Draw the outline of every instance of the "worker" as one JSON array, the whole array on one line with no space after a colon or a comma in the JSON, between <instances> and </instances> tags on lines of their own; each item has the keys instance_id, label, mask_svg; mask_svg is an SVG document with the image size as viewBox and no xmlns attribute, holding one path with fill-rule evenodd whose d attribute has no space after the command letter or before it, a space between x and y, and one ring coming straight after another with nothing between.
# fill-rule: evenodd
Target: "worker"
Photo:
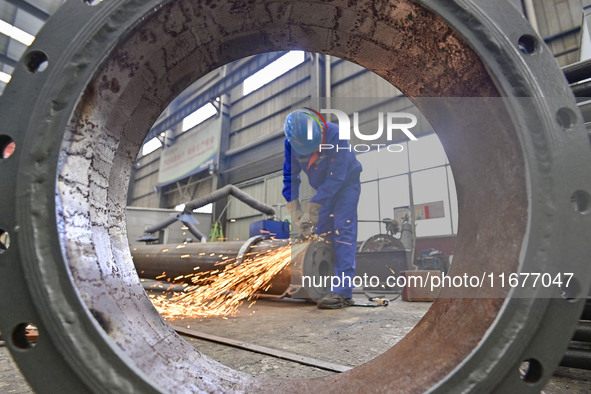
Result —
<instances>
[{"instance_id":1,"label":"worker","mask_svg":"<svg viewBox=\"0 0 591 394\"><path fill-rule=\"evenodd\" d=\"M314 120L310 112L298 109L287 116L284 124L285 140L285 158L283 170L284 180L283 193L292 219L303 234L312 231L332 243L335 254L335 270L330 293L318 301L317 306L322 309L338 309L352 305L352 285L356 265L355 261L358 223L357 209L360 194L360 175L362 167L346 140L339 140L338 124L316 121L323 118L316 116ZM309 202L306 212L302 211L299 200L300 174L302 170L308 177L309 183L316 192ZM319 149L321 144L336 146L344 148L325 150Z\"/></svg>"}]
</instances>

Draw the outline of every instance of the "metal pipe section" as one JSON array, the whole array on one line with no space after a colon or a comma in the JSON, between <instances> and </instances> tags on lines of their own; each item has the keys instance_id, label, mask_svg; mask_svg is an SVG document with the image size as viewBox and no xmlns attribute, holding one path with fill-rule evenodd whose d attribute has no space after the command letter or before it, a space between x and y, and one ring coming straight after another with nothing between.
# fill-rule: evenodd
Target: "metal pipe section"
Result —
<instances>
[{"instance_id":1,"label":"metal pipe section","mask_svg":"<svg viewBox=\"0 0 591 394\"><path fill-rule=\"evenodd\" d=\"M131 248L132 259L140 278L161 280L165 281L169 278L175 282L186 283L191 283L191 274L224 269L227 264L226 260L234 261L243 242L235 241L231 242L190 243L186 244L166 244L135 246Z\"/></svg>"},{"instance_id":2,"label":"metal pipe section","mask_svg":"<svg viewBox=\"0 0 591 394\"><path fill-rule=\"evenodd\" d=\"M591 59L588 59L563 67L562 70L568 82L572 84L586 79L591 78Z\"/></svg>"},{"instance_id":3,"label":"metal pipe section","mask_svg":"<svg viewBox=\"0 0 591 394\"><path fill-rule=\"evenodd\" d=\"M583 320L591 321L591 299L587 299L585 303L583 311L580 319Z\"/></svg>"},{"instance_id":4,"label":"metal pipe section","mask_svg":"<svg viewBox=\"0 0 591 394\"><path fill-rule=\"evenodd\" d=\"M560 366L581 369L591 370L591 322L582 320L577 325L568 349L565 353L560 363Z\"/></svg>"},{"instance_id":5,"label":"metal pipe section","mask_svg":"<svg viewBox=\"0 0 591 394\"><path fill-rule=\"evenodd\" d=\"M249 242L234 241L228 242L192 243L178 245L174 244L146 245L131 248L132 257L139 277L147 279L168 280L175 283L193 283L191 280L195 275L217 270L222 270L229 264L248 263L248 258L238 262L241 251ZM267 239L251 245L247 249L243 256L271 253L281 247L289 244L288 240L281 240ZM289 286L291 271L283 272L273 281L269 294L283 294Z\"/></svg>"},{"instance_id":6,"label":"metal pipe section","mask_svg":"<svg viewBox=\"0 0 591 394\"><path fill-rule=\"evenodd\" d=\"M591 95L591 82L587 81L588 82L582 82L571 86L572 88L573 94L577 97L577 101L581 100L588 100Z\"/></svg>"},{"instance_id":7,"label":"metal pipe section","mask_svg":"<svg viewBox=\"0 0 591 394\"><path fill-rule=\"evenodd\" d=\"M194 223L187 221L182 221L192 235L193 235L199 240L207 239L205 234L204 234L196 227Z\"/></svg>"},{"instance_id":8,"label":"metal pipe section","mask_svg":"<svg viewBox=\"0 0 591 394\"><path fill-rule=\"evenodd\" d=\"M199 274L202 278L207 272L222 270L229 264L248 264L248 256L269 255L281 248L289 245L289 240L265 239L254 237L245 242L238 241L226 242L146 245L132 247L131 252L135 267L140 278L167 281L174 283L193 283L192 278ZM272 279L270 288L261 294L278 296L282 295L312 300L317 300L329 291L328 287L322 286L315 287L302 285L304 276L312 277L325 277L333 274L334 266L334 256L331 245L323 242L311 242L302 253L297 254L290 265Z\"/></svg>"},{"instance_id":9,"label":"metal pipe section","mask_svg":"<svg viewBox=\"0 0 591 394\"><path fill-rule=\"evenodd\" d=\"M161 230L178 221L182 222L188 229L190 233L196 237L199 240L206 238L206 235L204 234L196 227L197 221L190 212L183 212L170 217L162 222L149 228L145 230L144 235L145 236Z\"/></svg>"},{"instance_id":10,"label":"metal pipe section","mask_svg":"<svg viewBox=\"0 0 591 394\"><path fill-rule=\"evenodd\" d=\"M157 225L155 225L145 230L145 233L150 233L150 234L161 230L165 228L179 220L178 214L170 217Z\"/></svg>"},{"instance_id":11,"label":"metal pipe section","mask_svg":"<svg viewBox=\"0 0 591 394\"><path fill-rule=\"evenodd\" d=\"M572 339L573 341L584 342L591 344L591 323L589 322L579 322L579 323L576 328L575 332Z\"/></svg>"},{"instance_id":12,"label":"metal pipe section","mask_svg":"<svg viewBox=\"0 0 591 394\"><path fill-rule=\"evenodd\" d=\"M560 366L572 368L576 368L580 369L591 370L591 351L588 350L574 349L569 348L565 353L560 363Z\"/></svg>"}]
</instances>

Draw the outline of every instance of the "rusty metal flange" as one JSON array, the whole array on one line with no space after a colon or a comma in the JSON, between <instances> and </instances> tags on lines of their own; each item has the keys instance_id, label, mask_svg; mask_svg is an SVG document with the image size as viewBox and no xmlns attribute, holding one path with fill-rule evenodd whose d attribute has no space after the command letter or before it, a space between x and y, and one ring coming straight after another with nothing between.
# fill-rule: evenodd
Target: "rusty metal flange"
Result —
<instances>
[{"instance_id":1,"label":"rusty metal flange","mask_svg":"<svg viewBox=\"0 0 591 394\"><path fill-rule=\"evenodd\" d=\"M559 361L583 305L579 299L588 292L590 244L583 237L591 232L589 205L591 159L589 142L568 86L548 49L507 1L466 0L332 1L231 0L209 1L110 0L101 2L70 0L49 20L18 66L0 101L0 141L16 142L16 153L0 162L0 229L10 235L11 246L0 255L0 327L16 361L35 390L42 392L119 392L324 391L539 392ZM166 105L189 84L219 66L248 55L292 48L326 53L357 62L391 82L420 105L420 97L503 97L506 104L488 124L478 124L465 113L457 114L424 104L422 110L441 138L453 168L460 199L460 230L452 271L471 272L474 262L486 256L489 272L575 272L578 286L566 299L543 297L467 298L439 299L420 323L403 341L367 364L338 375L312 381L256 379L213 362L180 339L152 308L133 270L123 222L129 173L143 137ZM36 324L40 334L36 346L29 346L19 333L25 322ZM519 365L528 360L529 372L520 376Z\"/></svg>"}]
</instances>

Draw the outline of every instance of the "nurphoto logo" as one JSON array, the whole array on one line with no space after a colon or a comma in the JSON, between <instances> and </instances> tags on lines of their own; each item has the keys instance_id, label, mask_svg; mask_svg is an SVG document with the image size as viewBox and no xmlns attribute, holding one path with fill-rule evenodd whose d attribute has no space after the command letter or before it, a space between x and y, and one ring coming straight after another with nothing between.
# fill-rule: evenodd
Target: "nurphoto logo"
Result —
<instances>
[{"instance_id":1,"label":"nurphoto logo","mask_svg":"<svg viewBox=\"0 0 591 394\"><path fill-rule=\"evenodd\" d=\"M404 151L404 145L391 143L391 144L378 143L368 144L357 144L351 145L348 143L351 139L351 131L358 140L365 141L374 141L382 139L385 132L387 141L393 141L394 131L401 131L412 141L418 140L410 130L418 124L417 117L413 114L405 112L378 112L377 121L378 127L377 131L370 133L364 133L360 130L359 123L359 112L353 112L353 122L344 111L333 109L320 109L320 112L304 106L306 113L310 118L308 121L308 130L307 139L313 140L313 122L315 122L323 129L327 129L327 122L322 114L333 114L337 119L339 131L339 140L348 142L344 145L338 145L323 143L319 145L319 152L333 149L340 150L352 150L359 153L367 152L373 149L379 151L385 147L387 151L395 153Z\"/></svg>"}]
</instances>

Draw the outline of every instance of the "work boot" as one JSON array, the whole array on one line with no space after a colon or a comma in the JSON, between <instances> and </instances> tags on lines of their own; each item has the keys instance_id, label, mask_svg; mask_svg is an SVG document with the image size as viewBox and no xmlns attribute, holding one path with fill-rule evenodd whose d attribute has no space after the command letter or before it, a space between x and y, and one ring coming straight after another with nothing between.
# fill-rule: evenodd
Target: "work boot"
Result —
<instances>
[{"instance_id":1,"label":"work boot","mask_svg":"<svg viewBox=\"0 0 591 394\"><path fill-rule=\"evenodd\" d=\"M317 306L320 309L339 309L344 308L350 306L354 304L353 298L347 298L339 294L335 293L330 293L318 301Z\"/></svg>"}]
</instances>

